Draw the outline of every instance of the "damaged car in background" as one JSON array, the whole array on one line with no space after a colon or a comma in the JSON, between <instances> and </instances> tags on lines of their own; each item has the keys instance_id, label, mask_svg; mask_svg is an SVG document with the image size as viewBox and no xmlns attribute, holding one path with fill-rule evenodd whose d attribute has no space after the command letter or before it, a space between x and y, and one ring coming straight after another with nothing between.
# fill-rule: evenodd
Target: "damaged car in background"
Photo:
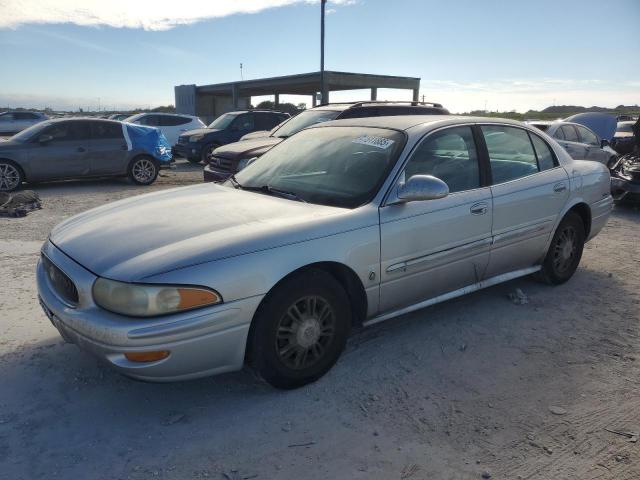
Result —
<instances>
[{"instance_id":1,"label":"damaged car in background","mask_svg":"<svg viewBox=\"0 0 640 480\"><path fill-rule=\"evenodd\" d=\"M39 123L15 135L5 142L0 143L0 191L12 191L18 189L25 182L38 182L58 180L116 176L127 177L137 185L151 185L156 179L160 168L169 165L172 159L170 146L163 135L155 128L102 119L72 118L50 120Z\"/></svg>"},{"instance_id":2,"label":"damaged car in background","mask_svg":"<svg viewBox=\"0 0 640 480\"><path fill-rule=\"evenodd\" d=\"M238 370L247 362L267 381L277 388L295 388L316 380L328 372L341 355L351 328L373 324L531 273L553 286L568 281L578 268L584 245L604 227L612 207L608 168L597 162L573 160L550 136L519 122L486 118L425 115L365 118L327 122L297 132L222 184L209 183L142 195L84 212L56 226L42 248L37 268L38 296L44 311L62 336L129 377L157 381L182 380ZM214 213L203 215L202 205L215 205Z\"/></svg>"}]
</instances>

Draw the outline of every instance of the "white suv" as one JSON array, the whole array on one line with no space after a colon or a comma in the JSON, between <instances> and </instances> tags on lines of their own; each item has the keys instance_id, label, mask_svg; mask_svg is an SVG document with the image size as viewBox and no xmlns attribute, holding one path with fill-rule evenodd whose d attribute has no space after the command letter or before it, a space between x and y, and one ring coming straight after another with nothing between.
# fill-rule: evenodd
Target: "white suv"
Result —
<instances>
[{"instance_id":1,"label":"white suv","mask_svg":"<svg viewBox=\"0 0 640 480\"><path fill-rule=\"evenodd\" d=\"M180 135L185 131L207 127L198 117L194 116L179 114L157 113L141 113L129 117L122 121L136 124L156 127L162 132L172 146L176 144Z\"/></svg>"}]
</instances>

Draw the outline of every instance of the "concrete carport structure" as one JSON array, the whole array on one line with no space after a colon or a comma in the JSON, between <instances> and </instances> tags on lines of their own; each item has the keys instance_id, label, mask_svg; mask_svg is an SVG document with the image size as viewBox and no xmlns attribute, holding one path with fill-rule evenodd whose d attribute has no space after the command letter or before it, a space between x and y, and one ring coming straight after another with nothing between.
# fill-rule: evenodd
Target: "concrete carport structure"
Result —
<instances>
[{"instance_id":1,"label":"concrete carport structure","mask_svg":"<svg viewBox=\"0 0 640 480\"><path fill-rule=\"evenodd\" d=\"M198 115L206 124L225 112L248 108L252 96L274 95L277 107L280 95L309 95L312 99L312 105L316 107L316 98L321 89L321 72L313 72L302 74L199 86L193 85L180 85L175 87L175 106L178 113ZM371 100L377 100L377 88L402 89L412 90L414 102L419 100L420 78L330 71L324 71L325 90L322 94L323 103L329 103L330 91L336 91L370 89Z\"/></svg>"}]
</instances>

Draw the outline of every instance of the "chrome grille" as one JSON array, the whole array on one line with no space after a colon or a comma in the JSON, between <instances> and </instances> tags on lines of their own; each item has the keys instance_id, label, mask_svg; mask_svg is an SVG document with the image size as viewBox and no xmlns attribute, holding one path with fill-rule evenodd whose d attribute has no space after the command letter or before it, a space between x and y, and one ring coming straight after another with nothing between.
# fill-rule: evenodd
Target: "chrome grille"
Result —
<instances>
[{"instance_id":1,"label":"chrome grille","mask_svg":"<svg viewBox=\"0 0 640 480\"><path fill-rule=\"evenodd\" d=\"M50 261L45 255L41 255L41 259L51 286L62 300L71 306L77 306L79 300L77 288L69 277Z\"/></svg>"},{"instance_id":2,"label":"chrome grille","mask_svg":"<svg viewBox=\"0 0 640 480\"><path fill-rule=\"evenodd\" d=\"M234 172L238 169L236 163L232 160L217 156L213 155L210 165L218 170L229 172Z\"/></svg>"}]
</instances>

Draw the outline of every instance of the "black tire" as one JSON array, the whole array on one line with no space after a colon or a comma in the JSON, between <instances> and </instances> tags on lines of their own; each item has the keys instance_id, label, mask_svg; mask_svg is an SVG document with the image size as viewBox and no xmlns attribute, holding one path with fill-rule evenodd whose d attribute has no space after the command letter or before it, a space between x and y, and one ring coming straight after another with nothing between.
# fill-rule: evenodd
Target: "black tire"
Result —
<instances>
[{"instance_id":1,"label":"black tire","mask_svg":"<svg viewBox=\"0 0 640 480\"><path fill-rule=\"evenodd\" d=\"M537 273L537 278L546 283L552 285L558 285L566 282L573 276L580 262L583 251L585 239L585 228L581 217L576 212L569 212L562 220L557 228L542 266L541 271Z\"/></svg>"},{"instance_id":2,"label":"black tire","mask_svg":"<svg viewBox=\"0 0 640 480\"><path fill-rule=\"evenodd\" d=\"M139 185L151 185L157 178L159 171L159 164L153 157L145 155L134 157L134 159L130 162L128 169L128 178L135 183Z\"/></svg>"},{"instance_id":3,"label":"black tire","mask_svg":"<svg viewBox=\"0 0 640 480\"><path fill-rule=\"evenodd\" d=\"M324 375L335 363L344 349L351 325L351 310L347 294L339 283L328 273L321 270L308 270L285 280L268 294L256 313L248 344L250 364L263 379L276 388L285 389L293 389L315 381Z\"/></svg>"},{"instance_id":4,"label":"black tire","mask_svg":"<svg viewBox=\"0 0 640 480\"><path fill-rule=\"evenodd\" d=\"M210 144L207 144L202 148L201 157L198 161L207 164L209 163L209 160L211 153L221 145L214 143Z\"/></svg>"},{"instance_id":5,"label":"black tire","mask_svg":"<svg viewBox=\"0 0 640 480\"><path fill-rule=\"evenodd\" d=\"M186 157L187 160L191 163L197 164L201 163L201 158L197 157Z\"/></svg>"},{"instance_id":6,"label":"black tire","mask_svg":"<svg viewBox=\"0 0 640 480\"><path fill-rule=\"evenodd\" d=\"M3 159L0 159L0 191L9 192L14 191L20 188L25 179L22 169L12 161Z\"/></svg>"}]
</instances>

